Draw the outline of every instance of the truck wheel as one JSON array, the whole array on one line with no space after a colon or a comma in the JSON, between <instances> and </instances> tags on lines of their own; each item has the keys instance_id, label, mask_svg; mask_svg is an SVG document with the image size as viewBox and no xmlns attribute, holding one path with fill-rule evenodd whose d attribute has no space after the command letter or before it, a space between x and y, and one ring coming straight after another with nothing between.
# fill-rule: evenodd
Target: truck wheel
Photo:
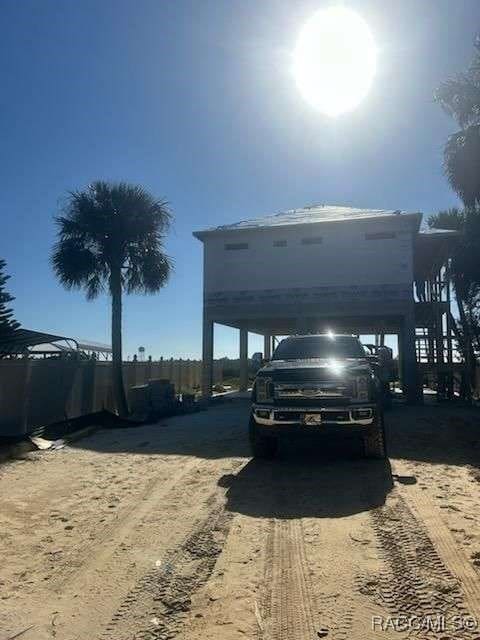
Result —
<instances>
[{"instance_id":1,"label":"truck wheel","mask_svg":"<svg viewBox=\"0 0 480 640\"><path fill-rule=\"evenodd\" d=\"M363 436L364 452L365 457L369 458L382 459L386 458L387 455L386 450L386 443L384 425L383 413L379 412L374 422Z\"/></svg>"},{"instance_id":2,"label":"truck wheel","mask_svg":"<svg viewBox=\"0 0 480 640\"><path fill-rule=\"evenodd\" d=\"M276 456L278 445L277 437L270 437L262 435L257 427L254 417L251 415L249 423L249 435L251 451L254 458L270 459Z\"/></svg>"}]
</instances>

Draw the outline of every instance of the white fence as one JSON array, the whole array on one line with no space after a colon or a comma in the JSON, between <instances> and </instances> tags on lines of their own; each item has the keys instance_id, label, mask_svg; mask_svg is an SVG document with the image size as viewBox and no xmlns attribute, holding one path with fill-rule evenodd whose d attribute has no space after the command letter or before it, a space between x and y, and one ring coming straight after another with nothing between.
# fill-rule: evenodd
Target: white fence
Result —
<instances>
[{"instance_id":1,"label":"white fence","mask_svg":"<svg viewBox=\"0 0 480 640\"><path fill-rule=\"evenodd\" d=\"M37 427L107 409L114 410L111 382L111 363L92 360L20 359L22 360L0 360L0 436L14 436L29 433ZM131 387L144 384L153 379L166 379L174 384L176 392L192 392L200 387L202 362L197 360L184 360L162 359L158 361L136 362L127 362L123 364L125 385L127 390ZM220 363L214 363L214 382L219 385L222 381L222 368Z\"/></svg>"}]
</instances>

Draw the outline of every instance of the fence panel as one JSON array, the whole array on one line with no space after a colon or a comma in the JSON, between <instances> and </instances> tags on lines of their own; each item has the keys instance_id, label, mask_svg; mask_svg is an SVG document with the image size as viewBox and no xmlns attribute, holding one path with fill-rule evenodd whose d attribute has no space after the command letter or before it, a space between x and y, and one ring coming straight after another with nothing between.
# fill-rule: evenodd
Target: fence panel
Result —
<instances>
[{"instance_id":1,"label":"fence panel","mask_svg":"<svg viewBox=\"0 0 480 640\"><path fill-rule=\"evenodd\" d=\"M28 402L28 384L30 373L30 361L26 359L15 361L0 361L0 435L11 436L20 435L26 432L26 413L25 408Z\"/></svg>"},{"instance_id":2,"label":"fence panel","mask_svg":"<svg viewBox=\"0 0 480 640\"><path fill-rule=\"evenodd\" d=\"M32 359L0 361L0 436L13 436L31 432L34 428L69 418L74 418L103 409L114 410L114 404L111 383L111 363L92 360ZM127 391L130 387L145 384L152 379L166 379L173 383L177 393L198 390L201 383L202 362L197 360L188 360L160 359L160 361L136 362L127 362L123 364L125 386ZM221 362L214 362L214 384L221 384L223 377L223 366Z\"/></svg>"}]
</instances>

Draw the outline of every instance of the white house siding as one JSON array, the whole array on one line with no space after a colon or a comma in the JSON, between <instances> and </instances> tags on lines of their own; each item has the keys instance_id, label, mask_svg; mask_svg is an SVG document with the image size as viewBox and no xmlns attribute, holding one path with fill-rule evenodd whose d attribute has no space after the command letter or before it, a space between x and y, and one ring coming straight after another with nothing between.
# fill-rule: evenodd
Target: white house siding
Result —
<instances>
[{"instance_id":1,"label":"white house siding","mask_svg":"<svg viewBox=\"0 0 480 640\"><path fill-rule=\"evenodd\" d=\"M379 220L335 222L284 228L243 230L212 235L205 239L205 299L207 306L214 307L223 304L276 301L294 296L310 302L361 301L366 304L379 300L412 299L413 262L413 231L410 219L399 216ZM395 234L394 238L367 239L367 234ZM226 250L225 245L248 245L248 249ZM321 243L304 244L302 240L313 242L321 237ZM287 242L287 246L273 246L278 241Z\"/></svg>"},{"instance_id":2,"label":"white house siding","mask_svg":"<svg viewBox=\"0 0 480 640\"><path fill-rule=\"evenodd\" d=\"M245 231L212 236L205 240L205 289L207 293L231 290L238 291L248 289L267 289L329 285L374 284L396 284L413 282L412 231L384 221L370 224L340 223L323 224L294 229ZM394 239L366 239L366 234L382 233L397 233ZM322 244L302 245L302 239L322 237ZM226 250L226 244L248 244L248 249ZM273 242L287 240L287 247L274 247Z\"/></svg>"}]
</instances>

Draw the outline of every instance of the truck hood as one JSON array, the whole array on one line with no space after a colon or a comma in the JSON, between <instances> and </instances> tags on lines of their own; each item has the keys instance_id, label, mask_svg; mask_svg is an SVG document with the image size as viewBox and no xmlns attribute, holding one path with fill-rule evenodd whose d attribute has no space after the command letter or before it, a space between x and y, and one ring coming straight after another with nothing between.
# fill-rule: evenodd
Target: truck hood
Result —
<instances>
[{"instance_id":1,"label":"truck hood","mask_svg":"<svg viewBox=\"0 0 480 640\"><path fill-rule=\"evenodd\" d=\"M372 367L366 359L360 358L356 359L309 359L287 360L272 360L259 371L257 375L268 376L276 380L283 380L287 381L296 380L331 380L336 378L340 378L361 375L372 375Z\"/></svg>"}]
</instances>

